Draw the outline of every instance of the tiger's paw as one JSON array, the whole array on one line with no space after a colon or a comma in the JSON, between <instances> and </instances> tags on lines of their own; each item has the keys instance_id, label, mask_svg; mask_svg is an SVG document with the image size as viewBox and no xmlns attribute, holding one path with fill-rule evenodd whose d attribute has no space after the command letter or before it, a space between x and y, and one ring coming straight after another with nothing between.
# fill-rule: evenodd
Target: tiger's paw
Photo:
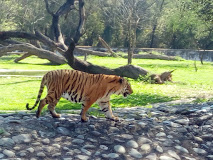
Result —
<instances>
[{"instance_id":1,"label":"tiger's paw","mask_svg":"<svg viewBox=\"0 0 213 160\"><path fill-rule=\"evenodd\" d=\"M86 119L83 119L81 116L81 122L84 123L89 122L89 118L86 117Z\"/></svg>"},{"instance_id":2,"label":"tiger's paw","mask_svg":"<svg viewBox=\"0 0 213 160\"><path fill-rule=\"evenodd\" d=\"M113 117L107 119L113 120L111 121L119 122L120 121L119 117L117 117L113 116Z\"/></svg>"},{"instance_id":3,"label":"tiger's paw","mask_svg":"<svg viewBox=\"0 0 213 160\"><path fill-rule=\"evenodd\" d=\"M53 118L60 118L61 116L62 115L58 114L54 111L50 111L50 115L51 114Z\"/></svg>"},{"instance_id":4,"label":"tiger's paw","mask_svg":"<svg viewBox=\"0 0 213 160\"><path fill-rule=\"evenodd\" d=\"M56 114L51 116L54 118L60 118L62 116L60 114Z\"/></svg>"}]
</instances>

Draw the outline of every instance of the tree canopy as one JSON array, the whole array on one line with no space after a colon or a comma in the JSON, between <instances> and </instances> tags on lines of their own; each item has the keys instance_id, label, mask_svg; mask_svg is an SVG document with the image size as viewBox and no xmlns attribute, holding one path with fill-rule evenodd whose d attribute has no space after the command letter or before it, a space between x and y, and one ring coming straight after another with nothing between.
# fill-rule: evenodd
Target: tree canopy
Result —
<instances>
[{"instance_id":1,"label":"tree canopy","mask_svg":"<svg viewBox=\"0 0 213 160\"><path fill-rule=\"evenodd\" d=\"M111 47L126 47L135 41L135 47L150 47L184 49L190 48L193 49L213 49L213 16L212 12L213 2L210 0L148 0L119 0L115 1L109 0L87 0L85 3L85 30L83 35L78 43L81 45L99 46L98 36L101 36ZM70 12L60 13L60 9L59 7L67 1L63 0L48 0L48 11L46 1L36 0L14 0L6 1L0 1L0 31L5 31L14 30L19 31L32 32L36 29L45 35L51 36L52 15L62 14L62 16L59 20L61 31L66 44L68 45L70 41L69 37L73 37L78 26L78 12L77 1L72 1L75 3L67 10L71 10L73 16L69 16Z\"/></svg>"}]
</instances>

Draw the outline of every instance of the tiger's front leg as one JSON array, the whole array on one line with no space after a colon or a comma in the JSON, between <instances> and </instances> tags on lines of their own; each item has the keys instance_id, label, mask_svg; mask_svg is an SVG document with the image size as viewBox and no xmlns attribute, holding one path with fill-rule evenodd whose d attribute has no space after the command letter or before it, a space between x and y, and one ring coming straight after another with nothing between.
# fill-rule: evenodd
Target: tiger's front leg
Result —
<instances>
[{"instance_id":1,"label":"tiger's front leg","mask_svg":"<svg viewBox=\"0 0 213 160\"><path fill-rule=\"evenodd\" d=\"M115 121L119 121L119 118L113 115L111 107L109 100L105 101L100 101L98 104L100 107L102 111L102 113L103 111L106 117L107 118L108 118Z\"/></svg>"}]
</instances>

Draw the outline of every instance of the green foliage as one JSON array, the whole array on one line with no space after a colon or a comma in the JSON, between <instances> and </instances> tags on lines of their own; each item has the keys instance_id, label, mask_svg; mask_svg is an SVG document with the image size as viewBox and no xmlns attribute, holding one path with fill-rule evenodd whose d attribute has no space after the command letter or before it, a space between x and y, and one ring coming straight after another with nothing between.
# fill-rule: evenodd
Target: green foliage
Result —
<instances>
[{"instance_id":1,"label":"green foliage","mask_svg":"<svg viewBox=\"0 0 213 160\"><path fill-rule=\"evenodd\" d=\"M165 48L173 48L182 49L187 48L200 49L213 49L213 27L212 23L213 19L213 13L212 8L213 4L213 0L176 0L170 1L158 0L160 1L148 0L125 1L119 0L115 1L107 0L87 0L85 3L86 18L85 27L85 33L79 41L80 45L90 45L95 46L99 45L98 40L99 35L112 47L127 47L129 43L130 39L134 40L134 35L136 35L136 47L149 47L153 36L154 39L153 44L154 47ZM52 21L52 17L46 10L44 1L38 0L9 0L11 1L5 0L0 2L0 31L13 30L20 30L30 32L34 31L36 29L49 35ZM67 44L70 44L70 39L75 33L78 23L78 10L73 9L70 13L61 17L59 23ZM55 0L49 0L50 9L55 13L65 1ZM157 28L153 34L153 28ZM134 1L137 5L132 5ZM130 28L131 32L127 32ZM128 34L132 34L129 38ZM131 21L130 25L127 24ZM75 7L77 8L77 2Z\"/></svg>"},{"instance_id":2,"label":"green foliage","mask_svg":"<svg viewBox=\"0 0 213 160\"><path fill-rule=\"evenodd\" d=\"M0 128L0 135L4 134L6 131L5 132L4 128Z\"/></svg>"}]
</instances>

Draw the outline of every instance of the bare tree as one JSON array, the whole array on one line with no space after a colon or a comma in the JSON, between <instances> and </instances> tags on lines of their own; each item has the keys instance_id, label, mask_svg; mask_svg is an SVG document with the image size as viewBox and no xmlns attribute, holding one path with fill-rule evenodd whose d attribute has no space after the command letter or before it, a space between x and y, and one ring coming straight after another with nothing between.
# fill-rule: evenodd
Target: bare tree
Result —
<instances>
[{"instance_id":1,"label":"bare tree","mask_svg":"<svg viewBox=\"0 0 213 160\"><path fill-rule=\"evenodd\" d=\"M85 15L84 0L78 0L78 9L79 17L78 26L76 30L75 35L71 38L71 42L68 48L65 44L63 38L59 23L59 17L64 14L68 13L72 8L74 4L75 0L68 0L58 9L56 13L53 13L49 8L48 0L45 0L46 7L47 11L53 16L52 23L52 27L54 31L55 38L52 40L38 31L35 31L35 33L31 33L14 31L0 32L0 42L5 45L6 44L11 44L11 45L0 47L0 56L6 54L8 51L19 50L25 51L29 52L25 54L25 57L29 56L33 54L39 57L48 59L51 61L61 64L66 62L74 69L90 73L98 74L102 73L107 74L112 74L135 79L139 78L142 75L146 75L150 73L142 68L137 66L129 65L124 66L114 69L110 69L105 67L97 66L85 61L79 59L74 56L74 50L82 51L81 49L75 47L84 32ZM37 47L31 44L14 41L9 40L12 38L19 38L31 40L37 40L41 42L53 50L57 50L59 54ZM158 78L162 77L159 75L157 79L155 75L154 79L156 83L164 81Z\"/></svg>"}]
</instances>

